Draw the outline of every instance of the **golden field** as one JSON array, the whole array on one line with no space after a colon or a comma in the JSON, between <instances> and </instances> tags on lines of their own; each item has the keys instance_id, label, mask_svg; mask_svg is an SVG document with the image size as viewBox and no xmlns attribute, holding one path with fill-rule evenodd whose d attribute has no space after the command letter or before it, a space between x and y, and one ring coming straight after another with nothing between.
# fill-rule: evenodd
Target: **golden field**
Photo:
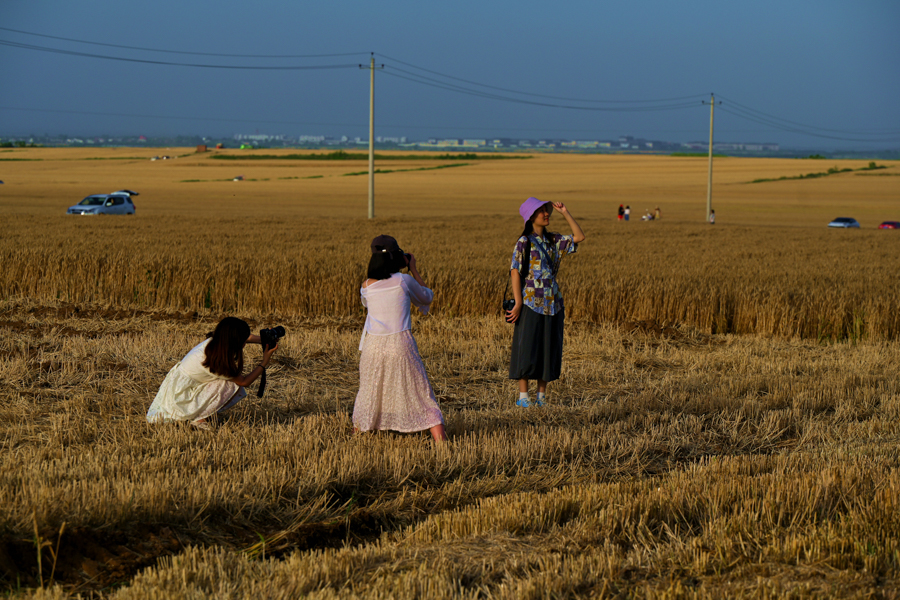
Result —
<instances>
[{"instance_id":1,"label":"golden field","mask_svg":"<svg viewBox=\"0 0 900 600\"><path fill-rule=\"evenodd\" d=\"M900 332L895 273L900 269L897 232L875 230L880 220L900 219L900 169L892 162L880 170L843 173L817 179L746 183L755 179L799 175L835 167L861 169L867 162L717 158L715 200L718 224L705 225L707 159L660 156L540 155L522 159L460 161L383 161L377 167L397 171L377 176L375 222L366 221L367 177L345 175L367 169L365 161L224 161L183 149L172 151L173 160L152 162L135 154L163 152L127 148L108 150L23 149L0 154L0 165L11 173L2 189L5 215L0 284L8 296L155 309L238 311L242 313L347 317L360 314L356 285L367 259L368 240L389 231L421 259L420 265L440 293L435 308L439 314L484 316L497 312L512 245L521 227L516 207L530 195L567 202L591 237L561 274L571 319L595 322L655 321L664 326L682 324L710 333L757 333L789 337L894 339ZM137 216L124 218L68 218L63 210L87 194L124 188L138 189ZM829 231L824 225L838 215L857 216L864 228L858 231ZM625 225L612 218L619 203L633 206L633 221ZM644 224L639 215L660 206L662 220Z\"/></svg>"},{"instance_id":2,"label":"golden field","mask_svg":"<svg viewBox=\"0 0 900 600\"><path fill-rule=\"evenodd\" d=\"M714 200L718 223L704 225L707 159L658 156L539 155L514 160L382 161L376 183L376 221L365 220L367 184L364 161L221 161L183 149L20 149L0 153L0 266L0 580L9 593L24 597L263 598L895 597L900 571L900 477L897 448L900 414L897 232L874 229L880 220L900 220L900 167L842 173L816 179L747 183L752 180L867 166L868 162L716 158ZM416 257L436 297L434 314L416 320L414 330L452 441L436 448L424 435L353 435L349 417L356 391L359 336L364 315L357 296L371 237L389 232ZM567 203L589 237L560 273L568 317L563 374L544 409L515 409L506 370L511 330L497 316L513 243L521 228L517 205L530 195ZM146 425L143 416L165 372L225 314L241 315L257 328L283 322L288 329L263 400L252 394L212 432ZM66 217L64 209L86 195L124 188L139 190L136 217ZM836 216L855 216L864 227L857 231L830 231L823 226ZM633 207L631 223L614 222L619 203ZM638 217L659 205L662 220L643 224ZM453 168L400 171L464 162Z\"/></svg>"}]
</instances>

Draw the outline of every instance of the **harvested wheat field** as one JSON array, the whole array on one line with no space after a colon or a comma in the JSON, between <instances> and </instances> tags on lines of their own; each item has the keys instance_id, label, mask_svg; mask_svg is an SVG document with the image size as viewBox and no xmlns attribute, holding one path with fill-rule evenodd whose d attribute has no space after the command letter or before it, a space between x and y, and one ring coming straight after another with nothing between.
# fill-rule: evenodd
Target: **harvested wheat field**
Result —
<instances>
[{"instance_id":1,"label":"harvested wheat field","mask_svg":"<svg viewBox=\"0 0 900 600\"><path fill-rule=\"evenodd\" d=\"M238 159L218 159L186 149L37 149L0 150L0 211L0 582L8 595L39 598L550 598L897 597L900 580L900 300L900 236L874 228L883 220L900 220L900 167L895 163L769 159L715 159L715 226L705 225L706 159L659 156L536 155L502 159L402 156L377 162L376 221L365 220L367 180L365 160L298 160L295 151L222 151ZM358 384L359 338L365 314L357 296L372 236L388 232L414 255L436 299L432 314L414 318L414 334L447 423L450 444L434 446L427 434L353 434L350 416ZM529 195L566 202L589 238L562 265L560 281L568 312L563 371L544 408L516 409L513 384L506 376L511 330L498 316L512 247L521 227L516 208ZM166 372L228 313L248 320L254 329L281 323L289 330L271 364L266 397L249 396L210 431L147 424L143 416ZM136 216L67 217L64 210L88 194L138 189ZM828 230L824 225L837 215L857 217L861 230ZM620 202L633 208L630 224L614 221ZM641 223L639 215L658 206L663 219ZM248 365L259 359L259 347L247 348ZM563 220L554 215L550 229L566 231Z\"/></svg>"}]
</instances>

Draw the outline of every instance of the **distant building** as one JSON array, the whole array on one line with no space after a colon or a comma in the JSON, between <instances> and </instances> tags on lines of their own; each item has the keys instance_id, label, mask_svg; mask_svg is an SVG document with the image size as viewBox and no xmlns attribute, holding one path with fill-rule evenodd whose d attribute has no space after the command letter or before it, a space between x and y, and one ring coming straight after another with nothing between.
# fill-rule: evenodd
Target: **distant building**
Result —
<instances>
[{"instance_id":1,"label":"distant building","mask_svg":"<svg viewBox=\"0 0 900 600\"><path fill-rule=\"evenodd\" d=\"M282 135L249 134L235 134L234 139L238 141L260 142L283 141L286 136Z\"/></svg>"},{"instance_id":2,"label":"distant building","mask_svg":"<svg viewBox=\"0 0 900 600\"><path fill-rule=\"evenodd\" d=\"M389 137L377 136L375 139L376 143L382 143L403 144L407 143L407 137L404 136L400 137Z\"/></svg>"}]
</instances>

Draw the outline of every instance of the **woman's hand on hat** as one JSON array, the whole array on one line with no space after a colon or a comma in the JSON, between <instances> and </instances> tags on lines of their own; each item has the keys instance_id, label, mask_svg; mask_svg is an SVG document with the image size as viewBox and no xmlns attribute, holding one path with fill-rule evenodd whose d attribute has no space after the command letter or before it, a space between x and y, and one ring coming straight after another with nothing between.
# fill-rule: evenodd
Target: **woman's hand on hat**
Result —
<instances>
[{"instance_id":1,"label":"woman's hand on hat","mask_svg":"<svg viewBox=\"0 0 900 600\"><path fill-rule=\"evenodd\" d=\"M567 209L563 202L552 202L552 204L554 208L555 209L561 213L566 213Z\"/></svg>"}]
</instances>

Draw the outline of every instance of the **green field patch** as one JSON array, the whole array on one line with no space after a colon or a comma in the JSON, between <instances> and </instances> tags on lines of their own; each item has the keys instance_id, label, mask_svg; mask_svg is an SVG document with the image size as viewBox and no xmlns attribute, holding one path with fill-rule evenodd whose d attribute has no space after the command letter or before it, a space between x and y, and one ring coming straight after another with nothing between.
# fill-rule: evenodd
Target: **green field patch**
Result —
<instances>
[{"instance_id":1,"label":"green field patch","mask_svg":"<svg viewBox=\"0 0 900 600\"><path fill-rule=\"evenodd\" d=\"M90 157L74 159L65 159L68 160L73 160L94 161L117 160L150 160L146 157L138 157L132 156L130 157Z\"/></svg>"},{"instance_id":2,"label":"green field patch","mask_svg":"<svg viewBox=\"0 0 900 600\"><path fill-rule=\"evenodd\" d=\"M436 170L456 167L469 166L469 163L461 163L457 164L443 165L431 167L424 167L408 169L393 169L395 170L387 169L383 170L381 169L377 169L373 172L380 174L394 173L399 172L422 171ZM356 172L346 173L343 176L352 176L365 175L369 173L369 170Z\"/></svg>"},{"instance_id":3,"label":"green field patch","mask_svg":"<svg viewBox=\"0 0 900 600\"><path fill-rule=\"evenodd\" d=\"M777 178L764 178L756 179L745 183L757 183L778 181L791 180L814 179L841 173L867 171L879 170L889 168L884 165L877 165L873 160L868 166L857 169L847 168L840 169L836 167L829 168L827 171L804 174L793 176L784 176Z\"/></svg>"},{"instance_id":4,"label":"green field patch","mask_svg":"<svg viewBox=\"0 0 900 600\"><path fill-rule=\"evenodd\" d=\"M33 158L0 158L0 161L9 162L32 161L42 161L45 159Z\"/></svg>"},{"instance_id":5,"label":"green field patch","mask_svg":"<svg viewBox=\"0 0 900 600\"><path fill-rule=\"evenodd\" d=\"M235 178L226 178L222 179L210 179L206 180L200 179L192 179L180 180L179 183L195 183L218 182L228 182L235 181ZM236 180L238 181L267 181L270 179L244 179L242 180Z\"/></svg>"}]
</instances>

